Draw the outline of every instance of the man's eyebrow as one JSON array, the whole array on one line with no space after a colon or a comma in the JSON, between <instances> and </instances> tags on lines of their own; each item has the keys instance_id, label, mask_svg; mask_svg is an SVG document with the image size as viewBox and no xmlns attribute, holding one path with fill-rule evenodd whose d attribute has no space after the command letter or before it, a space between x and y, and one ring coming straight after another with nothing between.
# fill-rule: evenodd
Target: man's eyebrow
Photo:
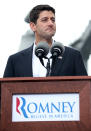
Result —
<instances>
[{"instance_id":1,"label":"man's eyebrow","mask_svg":"<svg viewBox=\"0 0 91 131\"><path fill-rule=\"evenodd\" d=\"M42 19L49 18L47 17L41 17L43 18L39 18Z\"/></svg>"},{"instance_id":2,"label":"man's eyebrow","mask_svg":"<svg viewBox=\"0 0 91 131\"><path fill-rule=\"evenodd\" d=\"M41 20L44 19L48 19L50 17L44 17L40 18ZM55 17L51 17L51 19L55 19Z\"/></svg>"}]
</instances>

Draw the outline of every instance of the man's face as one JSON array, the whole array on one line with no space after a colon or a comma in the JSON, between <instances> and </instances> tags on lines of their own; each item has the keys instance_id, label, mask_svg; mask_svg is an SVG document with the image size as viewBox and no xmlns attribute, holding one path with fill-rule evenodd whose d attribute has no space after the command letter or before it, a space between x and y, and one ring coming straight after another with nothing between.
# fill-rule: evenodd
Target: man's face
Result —
<instances>
[{"instance_id":1,"label":"man's face","mask_svg":"<svg viewBox=\"0 0 91 131\"><path fill-rule=\"evenodd\" d=\"M52 35L53 37L56 31L55 17L53 13L50 11L42 11L40 14L38 20L37 18L37 23L35 24L34 25L33 31L35 32L35 36L38 38L43 39L51 39L52 37Z\"/></svg>"}]
</instances>

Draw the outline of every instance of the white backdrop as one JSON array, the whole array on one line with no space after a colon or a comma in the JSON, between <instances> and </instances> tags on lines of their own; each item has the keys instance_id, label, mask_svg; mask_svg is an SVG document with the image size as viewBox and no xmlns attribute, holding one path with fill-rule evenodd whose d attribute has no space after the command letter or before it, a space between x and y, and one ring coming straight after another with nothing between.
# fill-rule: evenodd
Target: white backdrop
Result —
<instances>
[{"instance_id":1,"label":"white backdrop","mask_svg":"<svg viewBox=\"0 0 91 131\"><path fill-rule=\"evenodd\" d=\"M86 28L86 27L91 19L91 0L49 0L1 0L0 3L0 46L0 77L2 77L6 64L9 55L16 53L18 50L20 45L21 37L26 31L30 28L28 24L24 22L24 19L27 14L32 8L34 6L38 4L49 4L55 8L56 10L56 17L57 31L55 37L56 41L60 41L61 42L65 44L63 45L68 45L73 42L80 37ZM90 76L91 74L90 66L91 60L91 56L88 63L88 70Z\"/></svg>"}]
</instances>

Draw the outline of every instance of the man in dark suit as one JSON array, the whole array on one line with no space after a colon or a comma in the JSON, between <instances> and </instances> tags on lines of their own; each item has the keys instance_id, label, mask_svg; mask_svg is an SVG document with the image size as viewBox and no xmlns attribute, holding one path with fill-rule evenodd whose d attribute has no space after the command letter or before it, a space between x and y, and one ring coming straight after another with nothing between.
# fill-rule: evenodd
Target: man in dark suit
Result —
<instances>
[{"instance_id":1,"label":"man in dark suit","mask_svg":"<svg viewBox=\"0 0 91 131\"><path fill-rule=\"evenodd\" d=\"M31 28L35 35L35 40L32 46L22 51L10 56L7 63L4 74L4 77L45 77L47 72L46 68L42 66L39 59L36 56L34 52L35 48L38 44L39 42L44 41L48 43L50 47L52 46L53 42L54 42L52 38L55 34L56 30L55 15L55 9L52 7L48 5L38 5L32 9L28 16L28 21L27 21L30 25ZM83 63L82 57L79 51L76 50L68 47L65 47L65 50L63 56L55 59L55 61L53 60L51 60L51 72L50 76L78 76L87 75L87 73ZM46 59L45 58L44 61L45 67L47 63ZM51 55L49 51L48 56L50 56Z\"/></svg>"}]
</instances>

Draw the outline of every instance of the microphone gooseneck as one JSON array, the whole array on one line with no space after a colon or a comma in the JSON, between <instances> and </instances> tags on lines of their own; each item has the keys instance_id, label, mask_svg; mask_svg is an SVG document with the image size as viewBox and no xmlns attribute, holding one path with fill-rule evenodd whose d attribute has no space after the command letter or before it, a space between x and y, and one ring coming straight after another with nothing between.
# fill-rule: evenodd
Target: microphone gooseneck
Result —
<instances>
[{"instance_id":1,"label":"microphone gooseneck","mask_svg":"<svg viewBox=\"0 0 91 131\"><path fill-rule=\"evenodd\" d=\"M47 67L46 65L47 72L46 76L50 76L51 72L50 62L50 58L48 58Z\"/></svg>"}]
</instances>

